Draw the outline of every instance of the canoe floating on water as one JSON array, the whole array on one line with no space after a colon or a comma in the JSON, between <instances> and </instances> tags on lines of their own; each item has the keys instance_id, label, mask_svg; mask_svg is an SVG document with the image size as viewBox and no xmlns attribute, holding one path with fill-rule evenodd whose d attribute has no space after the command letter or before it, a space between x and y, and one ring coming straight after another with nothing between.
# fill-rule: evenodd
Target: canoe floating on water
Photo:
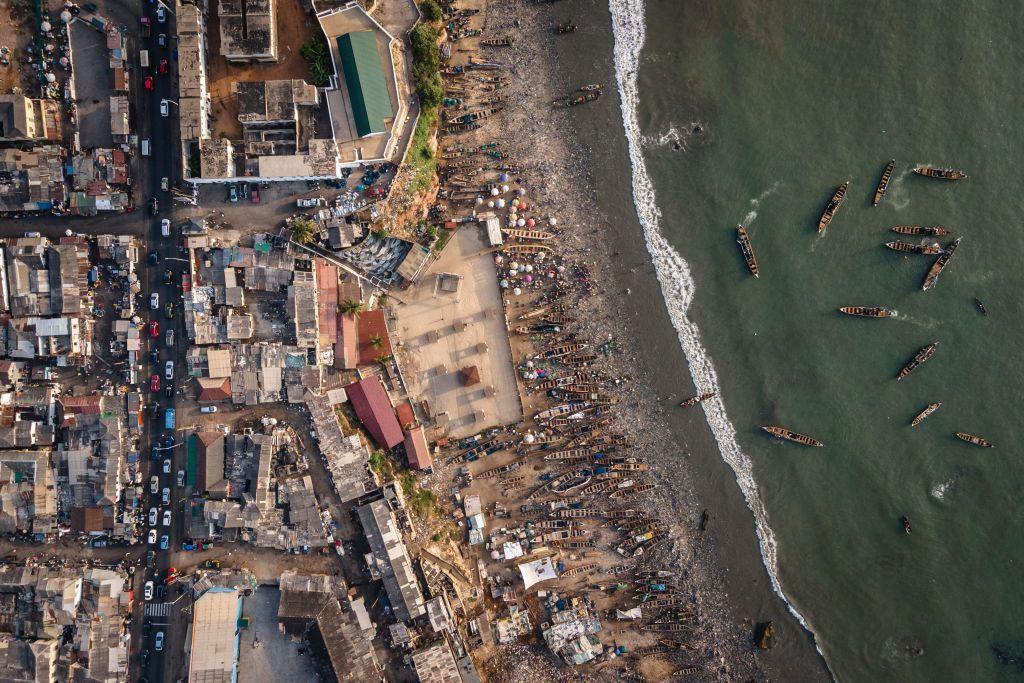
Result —
<instances>
[{"instance_id":1,"label":"canoe floating on water","mask_svg":"<svg viewBox=\"0 0 1024 683\"><path fill-rule=\"evenodd\" d=\"M797 433L782 427L772 425L762 426L763 430L776 437L798 443L807 446L823 447L823 443L811 437Z\"/></svg>"},{"instance_id":2,"label":"canoe floating on water","mask_svg":"<svg viewBox=\"0 0 1024 683\"><path fill-rule=\"evenodd\" d=\"M893 172L896 160L892 158L888 163L883 171L876 189L873 201L873 206L878 206L882 200L885 194Z\"/></svg>"},{"instance_id":3,"label":"canoe floating on water","mask_svg":"<svg viewBox=\"0 0 1024 683\"><path fill-rule=\"evenodd\" d=\"M948 265L961 241L962 238L958 238L953 241L937 259L932 266L926 276L922 284L922 290L926 291L934 286L942 272Z\"/></svg>"},{"instance_id":4,"label":"canoe floating on water","mask_svg":"<svg viewBox=\"0 0 1024 683\"><path fill-rule=\"evenodd\" d=\"M921 349L898 373L897 380L899 381L906 377L919 366L931 358L934 354L938 342L934 342Z\"/></svg>"},{"instance_id":5,"label":"canoe floating on water","mask_svg":"<svg viewBox=\"0 0 1024 683\"><path fill-rule=\"evenodd\" d=\"M819 235L822 234L833 219L835 214L845 197L848 188L849 182L845 182L837 188L828 203L819 220L818 229Z\"/></svg>"},{"instance_id":6,"label":"canoe floating on water","mask_svg":"<svg viewBox=\"0 0 1024 683\"><path fill-rule=\"evenodd\" d=\"M744 227L741 225L737 227L737 242L740 246L741 251L747 266L752 275L756 278L759 276L759 268L747 233Z\"/></svg>"},{"instance_id":7,"label":"canoe floating on water","mask_svg":"<svg viewBox=\"0 0 1024 683\"><path fill-rule=\"evenodd\" d=\"M869 307L853 306L851 307L842 307L838 310L844 314L863 317L879 318L896 317L897 311L881 307Z\"/></svg>"},{"instance_id":8,"label":"canoe floating on water","mask_svg":"<svg viewBox=\"0 0 1024 683\"><path fill-rule=\"evenodd\" d=\"M940 401L935 403L931 403L914 418L911 423L911 427L916 427L922 421L938 410L942 404Z\"/></svg>"},{"instance_id":9,"label":"canoe floating on water","mask_svg":"<svg viewBox=\"0 0 1024 683\"><path fill-rule=\"evenodd\" d=\"M954 436L968 443L985 448L993 448L994 445L982 437L963 432L956 432Z\"/></svg>"},{"instance_id":10,"label":"canoe floating on water","mask_svg":"<svg viewBox=\"0 0 1024 683\"><path fill-rule=\"evenodd\" d=\"M896 233L908 235L935 236L944 236L949 234L949 230L939 226L895 226L890 229Z\"/></svg>"},{"instance_id":11,"label":"canoe floating on water","mask_svg":"<svg viewBox=\"0 0 1024 683\"><path fill-rule=\"evenodd\" d=\"M914 168L914 173L926 177L953 181L964 179L968 176L964 171L956 169L941 168L930 166L918 166Z\"/></svg>"},{"instance_id":12,"label":"canoe floating on water","mask_svg":"<svg viewBox=\"0 0 1024 683\"><path fill-rule=\"evenodd\" d=\"M905 253L910 253L924 255L934 255L943 253L943 248L937 244L925 245L927 244L917 244L901 241L895 241L886 243L887 248Z\"/></svg>"}]
</instances>

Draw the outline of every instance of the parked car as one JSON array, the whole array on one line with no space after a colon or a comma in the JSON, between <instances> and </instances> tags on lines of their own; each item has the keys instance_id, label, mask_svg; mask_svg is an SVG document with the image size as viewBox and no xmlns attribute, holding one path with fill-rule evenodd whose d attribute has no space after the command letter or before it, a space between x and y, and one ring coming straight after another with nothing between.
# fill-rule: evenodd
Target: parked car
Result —
<instances>
[{"instance_id":1,"label":"parked car","mask_svg":"<svg viewBox=\"0 0 1024 683\"><path fill-rule=\"evenodd\" d=\"M165 378L168 380L172 380L174 376L174 360L168 360L165 364Z\"/></svg>"},{"instance_id":2,"label":"parked car","mask_svg":"<svg viewBox=\"0 0 1024 683\"><path fill-rule=\"evenodd\" d=\"M153 567L155 563L155 551L151 550L146 552L146 566L148 570Z\"/></svg>"},{"instance_id":3,"label":"parked car","mask_svg":"<svg viewBox=\"0 0 1024 683\"><path fill-rule=\"evenodd\" d=\"M173 302L167 302L165 305L165 316L169 319L174 319L174 310L175 310Z\"/></svg>"},{"instance_id":4,"label":"parked car","mask_svg":"<svg viewBox=\"0 0 1024 683\"><path fill-rule=\"evenodd\" d=\"M159 23L166 23L166 11L163 5L158 5L156 11L156 18Z\"/></svg>"},{"instance_id":5,"label":"parked car","mask_svg":"<svg viewBox=\"0 0 1024 683\"><path fill-rule=\"evenodd\" d=\"M153 265L157 264L159 261L159 253L155 250L151 250L148 254L148 259L150 264Z\"/></svg>"},{"instance_id":6,"label":"parked car","mask_svg":"<svg viewBox=\"0 0 1024 683\"><path fill-rule=\"evenodd\" d=\"M164 271L163 278L163 283L166 285L171 285L173 281L173 271L169 269Z\"/></svg>"},{"instance_id":7,"label":"parked car","mask_svg":"<svg viewBox=\"0 0 1024 683\"><path fill-rule=\"evenodd\" d=\"M157 531L155 528L150 530L148 536L147 540L150 545L157 543Z\"/></svg>"},{"instance_id":8,"label":"parked car","mask_svg":"<svg viewBox=\"0 0 1024 683\"><path fill-rule=\"evenodd\" d=\"M161 220L161 235L164 237L170 237L170 232L171 222L169 219L165 218ZM167 181L166 177L163 181ZM167 190L166 186L164 189Z\"/></svg>"},{"instance_id":9,"label":"parked car","mask_svg":"<svg viewBox=\"0 0 1024 683\"><path fill-rule=\"evenodd\" d=\"M185 482L185 474L186 474L184 469L179 469L177 473L176 483L179 488L184 486Z\"/></svg>"},{"instance_id":10,"label":"parked car","mask_svg":"<svg viewBox=\"0 0 1024 683\"><path fill-rule=\"evenodd\" d=\"M164 631L157 631L155 637L154 646L154 650L158 652L162 651L164 646Z\"/></svg>"},{"instance_id":11,"label":"parked car","mask_svg":"<svg viewBox=\"0 0 1024 683\"><path fill-rule=\"evenodd\" d=\"M161 492L161 499L163 504L166 505L170 503L170 490L168 487L164 487Z\"/></svg>"},{"instance_id":12,"label":"parked car","mask_svg":"<svg viewBox=\"0 0 1024 683\"><path fill-rule=\"evenodd\" d=\"M166 334L165 342L167 347L172 347L174 344L175 335L174 337L174 330L168 330Z\"/></svg>"},{"instance_id":13,"label":"parked car","mask_svg":"<svg viewBox=\"0 0 1024 683\"><path fill-rule=\"evenodd\" d=\"M165 397L169 399L173 399L174 395L174 386L173 382L168 382L165 386Z\"/></svg>"},{"instance_id":14,"label":"parked car","mask_svg":"<svg viewBox=\"0 0 1024 683\"><path fill-rule=\"evenodd\" d=\"M221 568L221 560L210 559L205 561L201 564L203 569L217 569Z\"/></svg>"},{"instance_id":15,"label":"parked car","mask_svg":"<svg viewBox=\"0 0 1024 683\"><path fill-rule=\"evenodd\" d=\"M156 475L152 475L150 481L150 489L152 494L156 494L159 489L159 477Z\"/></svg>"},{"instance_id":16,"label":"parked car","mask_svg":"<svg viewBox=\"0 0 1024 683\"><path fill-rule=\"evenodd\" d=\"M160 113L162 117L169 117L169 101L166 99L162 99L160 102Z\"/></svg>"},{"instance_id":17,"label":"parked car","mask_svg":"<svg viewBox=\"0 0 1024 683\"><path fill-rule=\"evenodd\" d=\"M147 75L144 79L144 88L151 91L154 90L154 80L151 75Z\"/></svg>"},{"instance_id":18,"label":"parked car","mask_svg":"<svg viewBox=\"0 0 1024 683\"><path fill-rule=\"evenodd\" d=\"M155 506L150 508L148 517L150 526L156 526L158 518L158 510Z\"/></svg>"},{"instance_id":19,"label":"parked car","mask_svg":"<svg viewBox=\"0 0 1024 683\"><path fill-rule=\"evenodd\" d=\"M228 198L230 202L235 203L238 201L238 194L237 189L235 185L230 185L228 189Z\"/></svg>"},{"instance_id":20,"label":"parked car","mask_svg":"<svg viewBox=\"0 0 1024 683\"><path fill-rule=\"evenodd\" d=\"M195 544L191 542L182 542L181 546L182 550L189 551L194 551L196 548Z\"/></svg>"},{"instance_id":21,"label":"parked car","mask_svg":"<svg viewBox=\"0 0 1024 683\"><path fill-rule=\"evenodd\" d=\"M169 178L167 177L162 177L161 180L161 190L165 192L169 190Z\"/></svg>"},{"instance_id":22,"label":"parked car","mask_svg":"<svg viewBox=\"0 0 1024 683\"><path fill-rule=\"evenodd\" d=\"M154 594L154 585L153 581L146 581L144 588L144 597L145 601L152 601Z\"/></svg>"},{"instance_id":23,"label":"parked car","mask_svg":"<svg viewBox=\"0 0 1024 683\"><path fill-rule=\"evenodd\" d=\"M150 390L155 393L160 391L160 376L154 373L150 378Z\"/></svg>"},{"instance_id":24,"label":"parked car","mask_svg":"<svg viewBox=\"0 0 1024 683\"><path fill-rule=\"evenodd\" d=\"M169 474L171 470L171 458L165 458L162 465L162 470L164 474Z\"/></svg>"},{"instance_id":25,"label":"parked car","mask_svg":"<svg viewBox=\"0 0 1024 683\"><path fill-rule=\"evenodd\" d=\"M159 327L157 321L151 321L149 324L149 332L151 337L155 338L159 336Z\"/></svg>"},{"instance_id":26,"label":"parked car","mask_svg":"<svg viewBox=\"0 0 1024 683\"><path fill-rule=\"evenodd\" d=\"M247 183L243 183L237 188L242 199L247 198L248 194L248 189L249 187Z\"/></svg>"},{"instance_id":27,"label":"parked car","mask_svg":"<svg viewBox=\"0 0 1024 683\"><path fill-rule=\"evenodd\" d=\"M162 519L162 526L167 527L171 526L172 517L172 513L169 509L164 511Z\"/></svg>"},{"instance_id":28,"label":"parked car","mask_svg":"<svg viewBox=\"0 0 1024 683\"><path fill-rule=\"evenodd\" d=\"M158 69L158 74L167 74L169 70L169 64L168 59L164 58L159 60Z\"/></svg>"},{"instance_id":29,"label":"parked car","mask_svg":"<svg viewBox=\"0 0 1024 683\"><path fill-rule=\"evenodd\" d=\"M152 292L150 299L150 306L153 311L159 308L159 292Z\"/></svg>"},{"instance_id":30,"label":"parked car","mask_svg":"<svg viewBox=\"0 0 1024 683\"><path fill-rule=\"evenodd\" d=\"M159 352L157 348L153 348L150 352L149 357L151 363L155 365L159 362Z\"/></svg>"},{"instance_id":31,"label":"parked car","mask_svg":"<svg viewBox=\"0 0 1024 683\"><path fill-rule=\"evenodd\" d=\"M166 47L167 43L167 37L165 33L161 33L157 35L157 45L160 47Z\"/></svg>"},{"instance_id":32,"label":"parked car","mask_svg":"<svg viewBox=\"0 0 1024 683\"><path fill-rule=\"evenodd\" d=\"M159 212L159 200L155 197L151 197L149 204L150 212L151 216L156 216Z\"/></svg>"},{"instance_id":33,"label":"parked car","mask_svg":"<svg viewBox=\"0 0 1024 683\"><path fill-rule=\"evenodd\" d=\"M204 406L200 408L200 412L206 414L219 412L217 406Z\"/></svg>"},{"instance_id":34,"label":"parked car","mask_svg":"<svg viewBox=\"0 0 1024 683\"><path fill-rule=\"evenodd\" d=\"M169 546L169 538L167 534L160 536L160 541L159 546L161 550L167 550Z\"/></svg>"},{"instance_id":35,"label":"parked car","mask_svg":"<svg viewBox=\"0 0 1024 683\"><path fill-rule=\"evenodd\" d=\"M253 204L260 204L260 194L258 185L252 184L250 192L250 199Z\"/></svg>"}]
</instances>

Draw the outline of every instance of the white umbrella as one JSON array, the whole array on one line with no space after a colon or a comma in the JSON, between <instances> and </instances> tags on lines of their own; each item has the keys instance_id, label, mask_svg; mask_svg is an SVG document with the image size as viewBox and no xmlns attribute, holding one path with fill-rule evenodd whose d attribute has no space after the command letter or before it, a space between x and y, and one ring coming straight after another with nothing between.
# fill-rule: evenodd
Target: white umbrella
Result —
<instances>
[{"instance_id":1,"label":"white umbrella","mask_svg":"<svg viewBox=\"0 0 1024 683\"><path fill-rule=\"evenodd\" d=\"M497 187L493 187L490 192L491 196L497 196L501 193Z\"/></svg>"},{"instance_id":2,"label":"white umbrella","mask_svg":"<svg viewBox=\"0 0 1024 683\"><path fill-rule=\"evenodd\" d=\"M549 217L549 224L552 226L556 226L558 222L557 218L553 217Z\"/></svg>"}]
</instances>

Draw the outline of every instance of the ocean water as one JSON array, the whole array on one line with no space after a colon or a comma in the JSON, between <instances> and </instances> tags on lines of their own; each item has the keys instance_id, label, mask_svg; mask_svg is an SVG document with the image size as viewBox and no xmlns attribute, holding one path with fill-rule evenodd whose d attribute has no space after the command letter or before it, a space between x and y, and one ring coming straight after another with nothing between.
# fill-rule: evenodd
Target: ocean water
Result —
<instances>
[{"instance_id":1,"label":"ocean water","mask_svg":"<svg viewBox=\"0 0 1024 683\"><path fill-rule=\"evenodd\" d=\"M988 0L967 3L710 0L703 2L610 0L615 72L632 171L630 189L671 324L671 339L696 389L721 393L702 407L717 453L733 474L729 485L741 493L772 588L812 634L838 680L1019 680L1024 678L1022 467L1016 441L1022 380L1020 360L1022 217L1016 153L1024 142L1024 128L1017 123L1024 89L1014 78L1024 61L1021 8ZM944 225L964 241L934 290L921 292L920 283L934 257L901 255L883 247L895 224ZM757 426L778 423L824 441L823 450L772 441ZM816 234L817 219L836 185L849 180L850 192L824 237ZM970 178L955 184L917 177L909 169L923 163L964 168ZM735 226L746 225L761 267L760 279L750 278L735 243ZM900 311L895 321L844 317L835 309L847 305L884 306ZM921 347L938 340L936 356L900 383L894 375ZM893 156L898 164L882 206L870 206L882 167ZM997 448L978 449L953 438L955 430L981 434ZM915 414L936 400L943 408L914 430L908 424ZM900 515L910 517L914 533L904 534ZM982 298L990 314L982 317L973 298Z\"/></svg>"}]
</instances>

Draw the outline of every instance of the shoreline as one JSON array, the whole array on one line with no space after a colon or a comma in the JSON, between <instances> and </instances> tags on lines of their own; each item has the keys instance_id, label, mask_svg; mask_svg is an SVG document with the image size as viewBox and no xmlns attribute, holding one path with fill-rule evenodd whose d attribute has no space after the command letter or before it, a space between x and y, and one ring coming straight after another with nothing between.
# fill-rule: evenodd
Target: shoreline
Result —
<instances>
[{"instance_id":1,"label":"shoreline","mask_svg":"<svg viewBox=\"0 0 1024 683\"><path fill-rule=\"evenodd\" d=\"M523 168L524 185L541 209L558 215L563 225L558 241L562 254L591 266L592 272L612 272L617 292L605 281L603 290L580 304L580 336L594 341L610 337L628 343L634 320L617 310L616 302L639 298L625 293L626 287L656 291L663 307L663 295L654 278L645 278L653 264L644 247L632 197L618 221L609 218L615 211L600 211L593 228L579 211L583 199L598 205L609 201L594 173L596 150L585 143L588 126L594 126L591 108L618 105L614 95L575 111L551 108L549 102L591 76L566 74L557 52L591 46L593 33L612 34L610 25L592 27L594 16L588 14L579 35L553 37L550 26L582 12L572 4L525 5L507 0L486 0L484 38L510 32L535 49L517 50L514 65L508 71L508 100L536 103L536 107L511 107L502 114L503 138ZM705 463L677 469L672 458L685 457L695 463L694 455L672 456L679 452L712 448L702 459L722 470L723 461L702 414L692 411L676 419L661 407L652 379L661 374L651 354L638 353L631 357L619 356L612 361L640 378L622 395L618 420L653 467L659 486L644 503L662 518L664 509L684 512L671 526L672 543L655 550L653 558L672 556L685 591L691 595L698 622L703 630L705 672L723 678L771 677L778 672L823 675L823 659L794 666L752 646L753 621L776 619L793 621L791 625L776 624L776 633L812 642L771 591L767 574L757 548L750 511L740 495L726 505L733 508L727 515L714 508L716 520L728 517L728 533L730 546L747 545L742 572L721 557L717 532L701 535L696 531L704 500L710 499L706 479L720 475L699 472ZM615 107L618 139L603 146L629 167L620 111ZM587 70L600 69L600 80L614 82L610 48ZM606 245L622 242L621 251L595 247L595 238L602 236ZM763 581L752 590L742 584L759 575ZM623 271L614 257L636 265ZM679 387L691 384L687 370ZM678 341L673 349L661 349L680 355ZM664 307L657 315L668 319ZM736 481L729 482L738 495ZM650 457L659 452L668 457Z\"/></svg>"}]
</instances>

